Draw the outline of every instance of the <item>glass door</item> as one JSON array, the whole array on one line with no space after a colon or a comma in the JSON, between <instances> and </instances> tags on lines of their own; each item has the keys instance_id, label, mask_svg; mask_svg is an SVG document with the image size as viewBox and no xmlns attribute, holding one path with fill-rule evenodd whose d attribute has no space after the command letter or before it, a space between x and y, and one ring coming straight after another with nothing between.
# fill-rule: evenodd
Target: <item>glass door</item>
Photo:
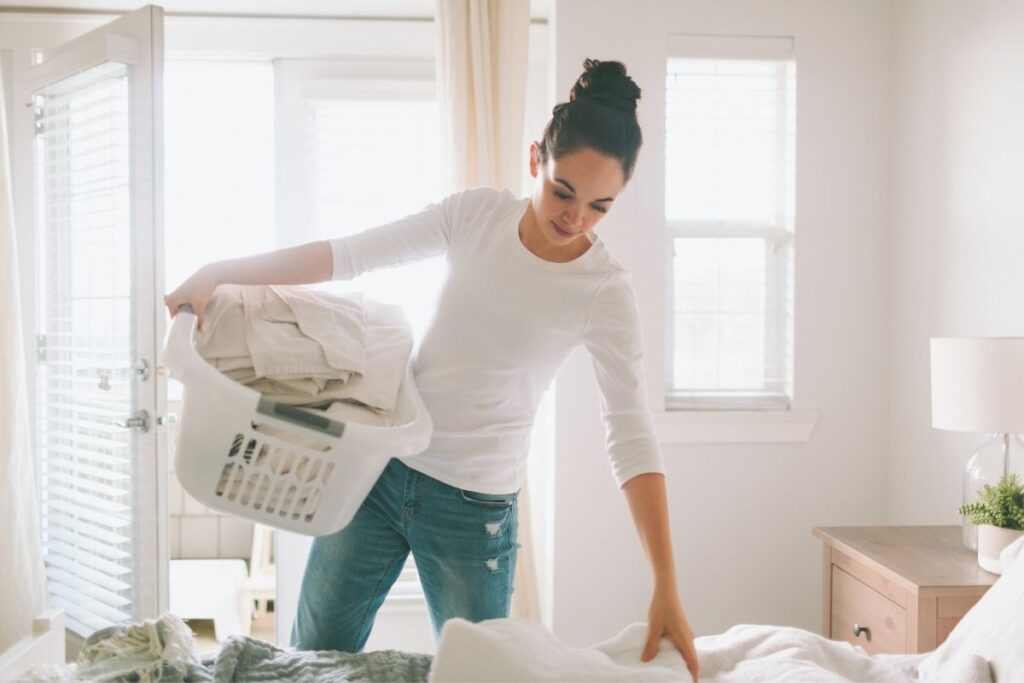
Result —
<instances>
[{"instance_id":1,"label":"glass door","mask_svg":"<svg viewBox=\"0 0 1024 683\"><path fill-rule=\"evenodd\" d=\"M167 605L166 568L166 446L162 429L164 378L158 369L157 342L163 339L162 247L162 118L163 15L160 7L147 6L49 51L27 74L34 112L33 185L36 268L37 407L36 441L45 565L51 605L64 609L67 627L83 637L110 625L156 617Z\"/></svg>"}]
</instances>

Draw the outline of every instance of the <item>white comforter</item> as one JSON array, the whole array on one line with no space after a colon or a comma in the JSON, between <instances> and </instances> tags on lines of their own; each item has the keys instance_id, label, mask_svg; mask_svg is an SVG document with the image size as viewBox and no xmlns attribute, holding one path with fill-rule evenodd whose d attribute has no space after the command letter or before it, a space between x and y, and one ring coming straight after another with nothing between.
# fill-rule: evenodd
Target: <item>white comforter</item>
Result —
<instances>
[{"instance_id":1,"label":"white comforter","mask_svg":"<svg viewBox=\"0 0 1024 683\"><path fill-rule=\"evenodd\" d=\"M499 619L474 624L460 618L446 621L429 677L431 682L548 681L691 681L683 659L668 640L663 640L657 656L651 662L641 663L639 658L646 638L646 624L632 624L613 639L589 648L574 648L564 644L540 624L515 619ZM797 628L757 625L738 625L721 634L696 638L695 645L699 654L701 681L716 682L799 681L871 681L875 683L904 683L917 680L917 665L926 655L867 655L863 649ZM991 681L987 660L972 656L954 664L943 676L943 680L977 683Z\"/></svg>"},{"instance_id":2,"label":"white comforter","mask_svg":"<svg viewBox=\"0 0 1024 683\"><path fill-rule=\"evenodd\" d=\"M933 653L914 655L868 655L861 647L830 640L805 630L781 626L738 625L721 634L695 638L702 682L810 681L821 682L848 681L890 683L924 680L956 683L1024 682L1024 536L1001 551L1002 577L983 595ZM632 624L611 640L588 648L576 648L565 645L539 623L509 619L499 619L474 624L460 618L446 621L430 673L430 682L476 681L691 681L685 662L668 640L662 640L658 655L649 663L639 662L646 636L646 624Z\"/></svg>"}]
</instances>

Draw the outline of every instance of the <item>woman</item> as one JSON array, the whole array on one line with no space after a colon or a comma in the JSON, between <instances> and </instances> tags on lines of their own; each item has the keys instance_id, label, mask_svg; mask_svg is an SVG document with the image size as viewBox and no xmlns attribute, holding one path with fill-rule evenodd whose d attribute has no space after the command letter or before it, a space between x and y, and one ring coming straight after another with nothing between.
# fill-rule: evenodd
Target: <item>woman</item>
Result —
<instances>
[{"instance_id":1,"label":"woman","mask_svg":"<svg viewBox=\"0 0 1024 683\"><path fill-rule=\"evenodd\" d=\"M642 141L635 107L641 91L620 63L587 60L567 102L557 105L540 141L530 144L530 173L536 180L530 197L519 198L504 189L476 188L454 194L412 215L355 235L204 266L165 299L172 315L189 301L201 320L206 303L218 284L300 284L351 278L369 270L445 253L450 269L433 318L414 359L417 385L436 427L429 449L406 460L392 459L348 527L333 535L315 538L303 580L291 644L302 649L362 650L383 600L412 551L425 593L436 638L445 620L455 616L477 621L508 616L516 556L517 495L524 479L530 429L541 397L570 351L581 343L591 352L599 385L613 474L624 492L656 579L643 662L655 656L661 636L668 636L683 655L695 680L698 673L692 633L678 597L669 528L663 466L645 396L642 331L628 272L614 260L593 230L631 176Z\"/></svg>"}]
</instances>

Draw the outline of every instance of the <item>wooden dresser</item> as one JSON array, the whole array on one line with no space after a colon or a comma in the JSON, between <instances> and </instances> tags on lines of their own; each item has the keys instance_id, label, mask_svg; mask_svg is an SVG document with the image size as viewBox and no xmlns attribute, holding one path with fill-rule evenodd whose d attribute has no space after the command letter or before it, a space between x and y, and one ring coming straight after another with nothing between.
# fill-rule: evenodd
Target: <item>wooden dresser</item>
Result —
<instances>
[{"instance_id":1,"label":"wooden dresser","mask_svg":"<svg viewBox=\"0 0 1024 683\"><path fill-rule=\"evenodd\" d=\"M823 564L823 635L861 646L870 654L918 653L931 651L941 644L963 616L999 577L982 569L977 563L976 554L962 546L960 526L883 526L879 527L816 527L811 532L824 543Z\"/></svg>"}]
</instances>

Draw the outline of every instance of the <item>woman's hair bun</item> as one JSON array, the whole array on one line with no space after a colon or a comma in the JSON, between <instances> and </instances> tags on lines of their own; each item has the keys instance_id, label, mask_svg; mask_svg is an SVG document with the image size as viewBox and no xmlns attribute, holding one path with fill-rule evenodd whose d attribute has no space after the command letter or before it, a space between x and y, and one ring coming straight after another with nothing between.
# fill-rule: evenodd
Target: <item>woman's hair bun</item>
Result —
<instances>
[{"instance_id":1,"label":"woman's hair bun","mask_svg":"<svg viewBox=\"0 0 1024 683\"><path fill-rule=\"evenodd\" d=\"M558 159L577 150L588 148L617 160L621 163L625 180L631 177L643 139L636 110L641 90L626 73L626 67L621 62L586 59L583 63L585 70L571 89L569 100L555 105L539 146L540 160Z\"/></svg>"},{"instance_id":2,"label":"woman's hair bun","mask_svg":"<svg viewBox=\"0 0 1024 683\"><path fill-rule=\"evenodd\" d=\"M587 98L627 112L635 112L641 91L632 78L627 75L625 65L618 61L603 61L587 58L583 64L585 70L574 85L570 94L570 101Z\"/></svg>"}]
</instances>

